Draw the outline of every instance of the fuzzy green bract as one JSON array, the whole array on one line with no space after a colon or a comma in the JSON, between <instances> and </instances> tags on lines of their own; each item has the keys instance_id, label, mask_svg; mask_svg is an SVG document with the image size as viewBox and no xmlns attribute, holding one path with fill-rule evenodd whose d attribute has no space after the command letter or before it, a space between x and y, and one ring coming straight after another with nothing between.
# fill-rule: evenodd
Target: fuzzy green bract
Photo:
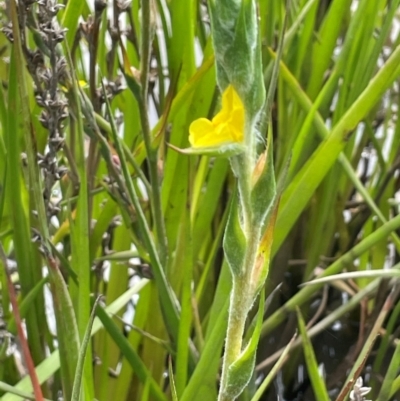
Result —
<instances>
[{"instance_id":1,"label":"fuzzy green bract","mask_svg":"<svg viewBox=\"0 0 400 401\"><path fill-rule=\"evenodd\" d=\"M274 172L273 159L272 135L269 135L268 139L267 148L264 154L259 157L263 161L264 165L259 167L263 168L252 189L251 199L254 221L261 222L261 226L265 223L269 212L274 202L276 195L276 184Z\"/></svg>"},{"instance_id":2,"label":"fuzzy green bract","mask_svg":"<svg viewBox=\"0 0 400 401\"><path fill-rule=\"evenodd\" d=\"M244 257L246 250L246 238L240 223L238 203L238 196L236 195L232 201L230 209L229 216L223 242L224 251L226 259L233 275L238 276L242 273Z\"/></svg>"},{"instance_id":3,"label":"fuzzy green bract","mask_svg":"<svg viewBox=\"0 0 400 401\"><path fill-rule=\"evenodd\" d=\"M258 28L256 14L256 6L253 0L240 1L224 0L214 0L209 2L211 18L212 35L216 58L217 79L220 87L224 90L229 84L233 84L244 101L248 119L252 120L257 116L265 101L265 92L263 80L260 45L258 37Z\"/></svg>"}]
</instances>

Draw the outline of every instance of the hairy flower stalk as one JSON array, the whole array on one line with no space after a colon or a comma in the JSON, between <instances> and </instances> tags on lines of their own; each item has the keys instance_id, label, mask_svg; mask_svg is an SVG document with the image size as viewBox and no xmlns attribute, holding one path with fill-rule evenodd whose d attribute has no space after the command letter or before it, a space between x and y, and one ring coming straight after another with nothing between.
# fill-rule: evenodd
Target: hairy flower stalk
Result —
<instances>
[{"instance_id":1,"label":"hairy flower stalk","mask_svg":"<svg viewBox=\"0 0 400 401\"><path fill-rule=\"evenodd\" d=\"M255 0L210 0L209 5L216 62L217 80L222 93L222 109L212 120L201 118L191 123L189 140L192 146L184 152L222 155L230 157L232 170L237 178L238 190L233 199L224 238L224 252L232 274L233 283L230 301L229 315L219 395L218 401L233 401L240 395L250 380L254 369L255 356L261 328L263 311L263 292L261 297L257 322L248 342L244 344L245 325L248 314L264 285L268 272L269 260L276 209L275 205L276 189L272 158L271 134L269 137L266 151L257 156L257 128L265 101L265 96L257 22Z\"/></svg>"}]
</instances>

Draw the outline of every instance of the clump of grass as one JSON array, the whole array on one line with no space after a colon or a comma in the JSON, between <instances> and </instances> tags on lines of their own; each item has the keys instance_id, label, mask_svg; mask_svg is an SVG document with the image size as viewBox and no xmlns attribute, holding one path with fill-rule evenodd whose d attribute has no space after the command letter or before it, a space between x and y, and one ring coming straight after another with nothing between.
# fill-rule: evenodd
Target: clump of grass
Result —
<instances>
[{"instance_id":1,"label":"clump of grass","mask_svg":"<svg viewBox=\"0 0 400 401\"><path fill-rule=\"evenodd\" d=\"M0 43L0 286L2 318L7 334L0 337L0 400L4 401L27 399L169 400L190 401L214 400L343 399L370 399L385 401L399 398L398 316L400 308L397 286L400 218L398 211L399 128L398 87L400 55L397 12L400 1L281 1L187 2L182 0L122 2L68 0L65 7L54 0L10 1L2 8ZM11 341L19 352L9 353ZM298 325L301 336L293 338Z\"/></svg>"}]
</instances>

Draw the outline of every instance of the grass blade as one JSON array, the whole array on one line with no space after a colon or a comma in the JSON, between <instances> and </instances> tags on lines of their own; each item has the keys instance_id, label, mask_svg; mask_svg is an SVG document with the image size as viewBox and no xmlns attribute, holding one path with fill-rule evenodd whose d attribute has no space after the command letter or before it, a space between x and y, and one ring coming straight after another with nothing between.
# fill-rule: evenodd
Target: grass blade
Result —
<instances>
[{"instance_id":1,"label":"grass blade","mask_svg":"<svg viewBox=\"0 0 400 401\"><path fill-rule=\"evenodd\" d=\"M326 140L321 144L287 188L282 195L281 204L275 231L273 248L276 252L306 206L312 195L344 148L348 139L348 135L352 133L356 127L358 123L362 120L390 86L399 74L400 54L400 46L398 46L384 65L370 82L366 89L361 94L342 118L335 126Z\"/></svg>"},{"instance_id":2,"label":"grass blade","mask_svg":"<svg viewBox=\"0 0 400 401\"><path fill-rule=\"evenodd\" d=\"M99 296L95 301L93 307L87 327L82 342L79 352L78 362L76 368L74 381L72 391L71 401L79 401L81 397L80 398L82 387L81 389L82 380L84 365L88 347L91 337L92 328L95 316L96 316L96 308L101 299Z\"/></svg>"},{"instance_id":3,"label":"grass blade","mask_svg":"<svg viewBox=\"0 0 400 401\"><path fill-rule=\"evenodd\" d=\"M276 362L271 370L265 378L261 384L252 398L251 401L259 401L265 391L271 383L274 378L283 365L286 361L294 341L296 339L296 335L294 335L291 340L283 350L280 354L279 358Z\"/></svg>"},{"instance_id":4,"label":"grass blade","mask_svg":"<svg viewBox=\"0 0 400 401\"><path fill-rule=\"evenodd\" d=\"M149 372L134 349L130 345L127 339L119 329L105 310L99 305L96 310L97 315L107 331L118 345L122 353L130 364L141 382L145 384L148 379L150 382L150 391L154 398L159 401L167 401L167 397L163 393L161 389Z\"/></svg>"},{"instance_id":5,"label":"grass blade","mask_svg":"<svg viewBox=\"0 0 400 401\"><path fill-rule=\"evenodd\" d=\"M297 312L298 322L300 332L303 342L303 349L308 372L314 392L314 396L320 401L330 401L330 400L323 377L321 377L318 369L318 365L312 345L309 337L307 333L307 329L299 308L297 308Z\"/></svg>"}]
</instances>

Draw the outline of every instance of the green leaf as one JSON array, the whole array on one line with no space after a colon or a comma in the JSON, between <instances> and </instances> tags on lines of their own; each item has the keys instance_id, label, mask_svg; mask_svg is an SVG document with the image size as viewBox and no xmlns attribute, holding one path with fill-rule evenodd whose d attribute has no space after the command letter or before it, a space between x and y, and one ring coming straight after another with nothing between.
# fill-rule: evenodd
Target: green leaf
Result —
<instances>
[{"instance_id":1,"label":"green leaf","mask_svg":"<svg viewBox=\"0 0 400 401\"><path fill-rule=\"evenodd\" d=\"M18 397L35 401L35 399L34 395L32 395L23 391L16 389L15 387L3 382L0 382L0 390L6 392L17 395ZM52 401L45 398L44 397L44 401Z\"/></svg>"},{"instance_id":2,"label":"green leaf","mask_svg":"<svg viewBox=\"0 0 400 401\"><path fill-rule=\"evenodd\" d=\"M97 305L100 300L99 296L95 301L93 307L87 327L83 338L81 347L79 351L78 363L77 364L74 381L72 391L71 401L79 401L81 393L81 386L85 359L89 343L91 337L91 333L94 320L96 314L95 313Z\"/></svg>"},{"instance_id":3,"label":"green leaf","mask_svg":"<svg viewBox=\"0 0 400 401\"><path fill-rule=\"evenodd\" d=\"M68 289L60 272L56 267L52 267L52 272L50 276L50 281L52 293L58 333L59 333L58 339L60 355L61 375L63 386L63 390L66 398L70 399L72 392L72 388L75 374L75 370L78 362L79 346L79 338L75 315L71 300L69 296Z\"/></svg>"},{"instance_id":4,"label":"green leaf","mask_svg":"<svg viewBox=\"0 0 400 401\"><path fill-rule=\"evenodd\" d=\"M69 219L71 235L71 268L77 273L79 284L78 288L71 285L71 289L72 295L77 290L77 299L74 304L80 342L85 335L87 325L90 318L90 295L91 291L89 234L89 213L88 190L88 180L86 168L85 149L85 136L82 118L71 119L70 124L75 126L77 142L75 160L80 184L78 198L76 205L76 216L74 220L70 211L69 215ZM85 396L90 399L94 397L94 393L92 359L92 348L90 342L87 351L89 357L85 363L84 374ZM81 110L79 98L79 91L80 87L78 78L72 72L72 92L73 106L71 105L75 116L81 116ZM74 71L72 62L70 57L68 57L71 71ZM78 359L79 345L75 358Z\"/></svg>"},{"instance_id":5,"label":"green leaf","mask_svg":"<svg viewBox=\"0 0 400 401\"><path fill-rule=\"evenodd\" d=\"M148 401L150 398L150 376L148 376L146 382L145 382L141 398L141 401Z\"/></svg>"},{"instance_id":6,"label":"green leaf","mask_svg":"<svg viewBox=\"0 0 400 401\"><path fill-rule=\"evenodd\" d=\"M217 74L219 86L223 91L231 82L237 89L240 97L245 99L244 103L248 116L252 124L255 117L259 112L265 101L265 91L263 83L263 74L261 60L260 44L258 36L258 27L255 0L241 2L221 1L210 4L210 9L212 28L212 35L216 58Z\"/></svg>"},{"instance_id":7,"label":"green leaf","mask_svg":"<svg viewBox=\"0 0 400 401\"><path fill-rule=\"evenodd\" d=\"M8 110L7 127L3 127L5 143L7 151L7 169L5 193L5 198L11 217L12 234L15 257L17 263L22 295L27 296L41 278L39 258L33 247L31 240L29 203L30 199L28 187L28 182L25 182L21 165L21 154L23 150L22 145L26 137L30 136L30 114L27 110L26 87L26 71L20 67L24 65L22 56L21 41L19 30L15 28L14 37L15 44L11 53L8 83ZM45 319L43 311L43 298L39 295L30 312L26 317L26 323L28 342L32 357L35 363L39 363L45 357L40 337L39 320ZM15 9L16 4L11 1L14 20L18 20ZM32 150L28 155L34 154ZM32 166L31 171L37 167ZM28 132L25 132L28 126Z\"/></svg>"},{"instance_id":8,"label":"green leaf","mask_svg":"<svg viewBox=\"0 0 400 401\"><path fill-rule=\"evenodd\" d=\"M290 351L293 344L296 338L296 335L294 335L291 340L284 349L280 356L278 360L263 381L259 387L251 400L252 401L259 401L265 391L271 383L276 374L277 374L284 364Z\"/></svg>"},{"instance_id":9,"label":"green leaf","mask_svg":"<svg viewBox=\"0 0 400 401\"><path fill-rule=\"evenodd\" d=\"M257 295L259 290L263 287L268 276L269 270L271 250L273 242L273 235L275 227L276 219L278 211L279 202L276 202L271 210L271 213L267 216L265 230L260 240L259 247L258 245L257 255L254 267L251 274L251 282L253 287L254 295L255 297Z\"/></svg>"},{"instance_id":10,"label":"green leaf","mask_svg":"<svg viewBox=\"0 0 400 401\"><path fill-rule=\"evenodd\" d=\"M307 93L310 95L311 99L315 98L323 81L324 75L332 61L332 54L337 44L338 36L345 19L345 14L347 14L353 1L349 0L332 1L332 4L325 16L318 34L318 39L313 43L312 54L312 60L313 70L308 83Z\"/></svg>"},{"instance_id":11,"label":"green leaf","mask_svg":"<svg viewBox=\"0 0 400 401\"><path fill-rule=\"evenodd\" d=\"M386 373L379 393L376 401L382 401L387 400L391 398L394 391L392 390L398 391L398 382L394 386L395 379L399 377L398 374L398 369L400 361L400 344L397 344L395 348L394 352L392 352L392 357L388 368Z\"/></svg>"},{"instance_id":12,"label":"green leaf","mask_svg":"<svg viewBox=\"0 0 400 401\"><path fill-rule=\"evenodd\" d=\"M36 298L43 290L44 285L48 282L48 277L44 277L42 280L37 283L34 287L27 295L27 296L23 298L19 306L20 313L22 320L26 317ZM7 327L7 331L15 335L17 330L16 326L15 317L13 314L8 322Z\"/></svg>"},{"instance_id":13,"label":"green leaf","mask_svg":"<svg viewBox=\"0 0 400 401\"><path fill-rule=\"evenodd\" d=\"M209 168L210 164L209 159L205 157L201 161L196 174L195 189L192 198L192 208L191 213L194 218L193 234L194 256L196 259L202 244L202 239L206 237L211 225L215 218L216 212L220 206L221 200L223 193L226 176L229 171L229 161L225 159L217 159L213 162L212 169ZM229 208L225 208L224 215L226 215L225 223L221 227L221 222L219 231L223 236L229 211ZM220 240L215 246L220 246Z\"/></svg>"},{"instance_id":14,"label":"green leaf","mask_svg":"<svg viewBox=\"0 0 400 401\"><path fill-rule=\"evenodd\" d=\"M131 346L125 336L113 321L106 311L99 305L96 309L97 315L107 331L113 339L118 345L122 353L129 363L139 379L144 385L148 379L150 382L150 392L157 401L167 401L167 398L140 358L137 353Z\"/></svg>"},{"instance_id":15,"label":"green leaf","mask_svg":"<svg viewBox=\"0 0 400 401\"><path fill-rule=\"evenodd\" d=\"M200 359L182 396L180 401L201 401L205 399L204 395L210 396L208 395L215 393L215 388L216 382L215 378L218 371L221 350L224 340L224 336L226 332L228 303L228 299L220 312L220 313L211 332L208 340L204 348Z\"/></svg>"},{"instance_id":16,"label":"green leaf","mask_svg":"<svg viewBox=\"0 0 400 401\"><path fill-rule=\"evenodd\" d=\"M66 8L64 12L62 17L61 24L63 27L67 28L66 38L68 42L69 47L71 48L75 36L78 23L80 17L85 7L87 7L86 0L69 0Z\"/></svg>"},{"instance_id":17,"label":"green leaf","mask_svg":"<svg viewBox=\"0 0 400 401\"><path fill-rule=\"evenodd\" d=\"M60 367L60 360L62 357L61 352L64 351L67 355L70 350L59 347L59 349L55 351L38 366L36 368L38 378L41 384L48 380ZM105 309L107 313L114 314L120 311L127 303L131 301L133 295L139 293L144 286L148 284L148 279L142 279L142 280L129 289ZM16 389L24 392L28 392L32 391L32 385L29 376L25 376L13 387ZM1 401L20 401L21 397L8 393L2 396ZM101 322L97 318L93 324L92 335L99 331L102 326ZM65 328L60 324L60 330L65 330Z\"/></svg>"},{"instance_id":18,"label":"green leaf","mask_svg":"<svg viewBox=\"0 0 400 401\"><path fill-rule=\"evenodd\" d=\"M347 142L349 134L353 132L357 125L367 114L371 109L379 100L384 92L393 82L399 74L400 54L400 46L398 46L381 69L377 73L363 92L332 130L328 138L324 140L314 153L308 160L290 184L283 194L275 232L274 245L274 254L280 246L308 203L311 197L325 176L336 161Z\"/></svg>"},{"instance_id":19,"label":"green leaf","mask_svg":"<svg viewBox=\"0 0 400 401\"><path fill-rule=\"evenodd\" d=\"M168 62L170 73L170 77L176 77L180 70L184 80L185 79L190 78L196 69L195 56L195 36L196 26L194 23L188 24L188 21L194 21L196 16L196 2L184 0L175 0L169 3L171 18L171 26L172 36L168 44ZM182 34L182 29L184 29L185 34Z\"/></svg>"},{"instance_id":20,"label":"green leaf","mask_svg":"<svg viewBox=\"0 0 400 401\"><path fill-rule=\"evenodd\" d=\"M400 227L400 215L397 215L372 233L326 268L320 277L324 277L339 273L342 270L347 267L356 259L372 248L377 243L382 239L387 237L390 233ZM290 311L295 311L297 307L305 303L315 292L316 288L320 288L325 284L316 284L313 286L308 286L304 287L291 298L280 308L271 315L263 324L263 334L273 329L285 319Z\"/></svg>"},{"instance_id":21,"label":"green leaf","mask_svg":"<svg viewBox=\"0 0 400 401\"><path fill-rule=\"evenodd\" d=\"M168 366L169 370L169 379L172 397L172 400L174 401L178 401L177 391L176 390L174 378L174 374L172 366L172 361L170 357Z\"/></svg>"},{"instance_id":22,"label":"green leaf","mask_svg":"<svg viewBox=\"0 0 400 401\"><path fill-rule=\"evenodd\" d=\"M307 369L311 382L314 392L315 398L321 401L330 401L330 400L323 377L319 373L318 369L318 365L313 348L312 349L312 344L309 338L305 324L299 308L297 308L297 313L299 329L303 340L303 347Z\"/></svg>"},{"instance_id":23,"label":"green leaf","mask_svg":"<svg viewBox=\"0 0 400 401\"><path fill-rule=\"evenodd\" d=\"M261 228L264 224L265 220L276 197L276 188L275 175L273 163L272 128L271 130L270 128L268 137L267 148L264 153L262 153L255 168L255 172L253 172L253 179L257 179L251 193L251 199L254 223L260 224ZM254 177L257 172L258 177Z\"/></svg>"},{"instance_id":24,"label":"green leaf","mask_svg":"<svg viewBox=\"0 0 400 401\"><path fill-rule=\"evenodd\" d=\"M233 275L238 276L242 273L243 265L246 249L246 238L241 226L239 212L238 202L239 204L237 191L236 190L231 202L230 211L223 241L223 246L226 259Z\"/></svg>"},{"instance_id":25,"label":"green leaf","mask_svg":"<svg viewBox=\"0 0 400 401\"><path fill-rule=\"evenodd\" d=\"M132 66L129 60L128 55L122 43L120 43L120 46L122 54L123 62L123 66L122 70L124 74L128 87L131 91L138 102L141 101L141 90L142 90L139 76L140 74L138 70Z\"/></svg>"},{"instance_id":26,"label":"green leaf","mask_svg":"<svg viewBox=\"0 0 400 401\"><path fill-rule=\"evenodd\" d=\"M216 398L216 377L220 366L221 352L223 345L226 332L227 324L229 301L229 292L231 287L231 283L229 269L226 263L224 263L222 269L214 301L210 313L210 321L206 335L205 342L200 358L185 390L180 401L202 401L206 399L211 399Z\"/></svg>"},{"instance_id":27,"label":"green leaf","mask_svg":"<svg viewBox=\"0 0 400 401\"><path fill-rule=\"evenodd\" d=\"M176 351L175 363L176 381L176 393L180 398L185 388L188 380L189 354L189 349L188 345L191 340L192 320L192 301L193 265L193 250L190 221L189 210L186 208L181 220L179 238L176 254L176 259L183 272L181 270L179 275L182 281L180 286L181 288L181 297L180 302L182 306L181 310L180 321Z\"/></svg>"},{"instance_id":28,"label":"green leaf","mask_svg":"<svg viewBox=\"0 0 400 401\"><path fill-rule=\"evenodd\" d=\"M138 217L139 225L147 251L152 262L153 272L159 293L162 308L166 318L166 324L173 339L176 341L178 336L179 319L178 302L174 293L165 275L164 267L161 262L160 257L151 232L141 205L139 201L139 197L136 188L133 183L122 147L120 138L118 136L117 130L110 105L106 95L105 95L107 111L109 115L112 135L119 158L124 182L121 189L126 189L132 209L134 208ZM103 92L106 94L103 82Z\"/></svg>"},{"instance_id":29,"label":"green leaf","mask_svg":"<svg viewBox=\"0 0 400 401\"><path fill-rule=\"evenodd\" d=\"M244 389L250 380L254 370L256 353L261 331L264 312L264 291L261 292L259 303L257 321L254 331L247 345L240 355L238 359L229 367L225 394L233 400L242 393Z\"/></svg>"}]
</instances>

